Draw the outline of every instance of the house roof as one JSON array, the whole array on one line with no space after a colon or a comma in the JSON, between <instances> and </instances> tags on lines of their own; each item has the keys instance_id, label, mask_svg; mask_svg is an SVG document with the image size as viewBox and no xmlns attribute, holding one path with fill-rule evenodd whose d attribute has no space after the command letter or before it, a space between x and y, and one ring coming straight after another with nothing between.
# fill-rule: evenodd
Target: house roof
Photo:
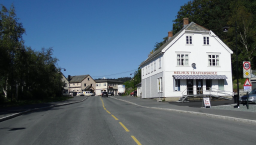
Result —
<instances>
[{"instance_id":1,"label":"house roof","mask_svg":"<svg viewBox=\"0 0 256 145\"><path fill-rule=\"evenodd\" d=\"M105 83L103 82L110 83L117 83L122 84L124 82L115 80L107 79L99 79L94 81L97 83Z\"/></svg>"},{"instance_id":2,"label":"house roof","mask_svg":"<svg viewBox=\"0 0 256 145\"><path fill-rule=\"evenodd\" d=\"M164 44L150 55L147 59L140 64L140 66L141 66L152 60L152 59L160 54L161 54L162 50L176 38L183 30L194 31L200 31L198 32L205 31L209 31L207 32L211 31L193 22L191 22L191 23L184 27L177 33L172 37Z\"/></svg>"},{"instance_id":3,"label":"house roof","mask_svg":"<svg viewBox=\"0 0 256 145\"><path fill-rule=\"evenodd\" d=\"M81 75L77 76L72 76L71 79L70 83L81 83L84 79L88 77L90 75Z\"/></svg>"}]
</instances>

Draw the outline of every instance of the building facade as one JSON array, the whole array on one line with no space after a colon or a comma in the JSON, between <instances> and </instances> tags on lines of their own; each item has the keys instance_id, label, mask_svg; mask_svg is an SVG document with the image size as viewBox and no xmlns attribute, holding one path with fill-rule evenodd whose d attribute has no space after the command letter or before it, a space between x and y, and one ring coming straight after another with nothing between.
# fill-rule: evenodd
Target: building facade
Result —
<instances>
[{"instance_id":1,"label":"building facade","mask_svg":"<svg viewBox=\"0 0 256 145\"><path fill-rule=\"evenodd\" d=\"M114 95L117 95L118 93L118 85L123 84L123 83L124 82L113 79L99 79L95 80L96 82L96 89L95 93L96 95L100 95L103 93L101 92L105 92L112 93L112 91Z\"/></svg>"},{"instance_id":2,"label":"building facade","mask_svg":"<svg viewBox=\"0 0 256 145\"><path fill-rule=\"evenodd\" d=\"M75 92L90 91L93 93L94 93L96 87L96 83L90 75L81 75L77 76L72 76L70 81L69 88L69 92Z\"/></svg>"},{"instance_id":3,"label":"building facade","mask_svg":"<svg viewBox=\"0 0 256 145\"><path fill-rule=\"evenodd\" d=\"M176 101L184 95L213 94L221 96L228 95L232 95L233 91L231 63L231 54L233 54L232 50L225 44L211 31L193 22L189 24L187 18L184 18L184 25L182 29L173 36L171 31L168 34L168 41L147 58L146 60L142 62L140 66L142 71L141 75L142 81L142 98L166 97L166 101Z\"/></svg>"}]
</instances>

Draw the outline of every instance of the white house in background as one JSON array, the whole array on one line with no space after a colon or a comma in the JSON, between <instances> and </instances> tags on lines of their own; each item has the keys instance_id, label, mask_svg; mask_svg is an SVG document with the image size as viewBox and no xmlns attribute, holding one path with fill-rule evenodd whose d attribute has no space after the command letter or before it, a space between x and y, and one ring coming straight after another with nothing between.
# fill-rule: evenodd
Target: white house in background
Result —
<instances>
[{"instance_id":1,"label":"white house in background","mask_svg":"<svg viewBox=\"0 0 256 145\"><path fill-rule=\"evenodd\" d=\"M140 65L142 71L141 75L142 81L142 98L166 97L165 101L176 101L184 95L190 95L215 93L219 90L226 93L215 94L220 96L230 94L228 95L233 95L231 60L231 55L234 52L225 44L211 31L193 22L189 23L188 18L184 18L183 21L184 26L178 33L173 36L172 32L168 32L168 41L145 60Z\"/></svg>"},{"instance_id":2,"label":"white house in background","mask_svg":"<svg viewBox=\"0 0 256 145\"><path fill-rule=\"evenodd\" d=\"M65 77L63 73L61 73L62 76L61 80L63 83L63 90L64 88L63 93L64 94L68 94L69 83L67 78Z\"/></svg>"},{"instance_id":3,"label":"white house in background","mask_svg":"<svg viewBox=\"0 0 256 145\"><path fill-rule=\"evenodd\" d=\"M123 82L121 81L119 81L115 79L97 79L95 80L96 84L95 95L101 95L102 93L103 92L114 93L114 95L117 95L118 93L118 85L123 84Z\"/></svg>"}]
</instances>

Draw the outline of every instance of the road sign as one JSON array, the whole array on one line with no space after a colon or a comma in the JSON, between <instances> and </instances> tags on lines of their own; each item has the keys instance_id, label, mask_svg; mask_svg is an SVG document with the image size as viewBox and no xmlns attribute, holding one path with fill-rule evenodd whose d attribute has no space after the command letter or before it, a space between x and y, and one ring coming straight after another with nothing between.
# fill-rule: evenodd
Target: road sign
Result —
<instances>
[{"instance_id":1,"label":"road sign","mask_svg":"<svg viewBox=\"0 0 256 145\"><path fill-rule=\"evenodd\" d=\"M245 84L244 82L244 86L252 86L249 80L250 79L246 79Z\"/></svg>"},{"instance_id":2,"label":"road sign","mask_svg":"<svg viewBox=\"0 0 256 145\"><path fill-rule=\"evenodd\" d=\"M250 62L248 61L244 61L243 63L243 67L245 70L249 70L251 67Z\"/></svg>"},{"instance_id":3,"label":"road sign","mask_svg":"<svg viewBox=\"0 0 256 145\"><path fill-rule=\"evenodd\" d=\"M251 65L249 61L243 61L243 77L246 78L251 78Z\"/></svg>"},{"instance_id":4,"label":"road sign","mask_svg":"<svg viewBox=\"0 0 256 145\"><path fill-rule=\"evenodd\" d=\"M211 106L210 99L208 98L203 98L205 108L210 108Z\"/></svg>"}]
</instances>

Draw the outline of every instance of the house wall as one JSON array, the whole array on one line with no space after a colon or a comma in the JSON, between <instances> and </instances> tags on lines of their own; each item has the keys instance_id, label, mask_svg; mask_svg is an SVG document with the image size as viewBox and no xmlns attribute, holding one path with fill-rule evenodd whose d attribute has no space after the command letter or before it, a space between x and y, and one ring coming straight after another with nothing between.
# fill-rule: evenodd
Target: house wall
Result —
<instances>
[{"instance_id":1,"label":"house wall","mask_svg":"<svg viewBox=\"0 0 256 145\"><path fill-rule=\"evenodd\" d=\"M90 77L92 76L90 76L86 77L81 83L81 87L83 91L88 85L92 85L92 86L95 90L96 86L96 82ZM86 83L86 87L85 85ZM88 81L88 79L89 79L89 80Z\"/></svg>"},{"instance_id":2,"label":"house wall","mask_svg":"<svg viewBox=\"0 0 256 145\"><path fill-rule=\"evenodd\" d=\"M175 98L179 98L182 96L182 92L186 91L187 87L187 80L180 80L180 91L174 91L174 82L173 75L185 75L187 74L178 74L175 72L183 72L188 73L187 75L196 75L195 72L213 72L217 75L224 75L228 78L224 80L224 91L232 93L233 91L232 79L231 60L231 56L232 52L229 48L225 48L225 44L220 40L219 40L217 36L213 37L208 34L204 33L189 33L184 30L181 34L174 39L177 39L167 45L162 51L164 53L153 59L149 62L141 66L142 71L141 75L142 81L142 98L164 97ZM187 66L177 66L177 54L189 54L189 59ZM212 54L219 55L219 66L208 66L208 55L214 55ZM162 77L162 82L163 92L158 94L157 85L157 78ZM212 89L218 89L218 80L212 80ZM186 36L192 36L192 44L190 45L186 44ZM209 37L209 45L204 45L204 41L203 37ZM154 61L156 61L156 70L151 71L152 63L154 65ZM194 94L196 91L196 80L193 80L193 84ZM203 89L206 93L206 80L203 80ZM158 61L160 57L161 59L162 66L160 69ZM192 63L196 63L196 68L192 68Z\"/></svg>"},{"instance_id":3,"label":"house wall","mask_svg":"<svg viewBox=\"0 0 256 145\"><path fill-rule=\"evenodd\" d=\"M227 91L233 92L232 80L231 63L231 54L217 41L215 37L212 37L208 35L197 34L184 34L179 40L173 44L171 48L167 50L164 54L164 62L167 62L164 64L165 72L165 97L181 97L183 91L187 88L186 84L186 80L181 80L180 91L174 91L173 75L178 71L187 72L191 74L194 72L217 72L217 75L223 75L227 76L226 82L224 86L224 90ZM179 53L184 53L189 54L189 59L188 66L177 66L177 54L181 54ZM219 54L219 66L208 66L208 54ZM192 36L193 45L186 45L186 35ZM203 44L203 36L208 36L210 44L208 45ZM212 80L212 88L218 89L218 80ZM191 63L196 63L196 69L192 68ZM204 91L206 89L205 84L206 86L206 82L204 79L203 84ZM194 88L196 83L194 79Z\"/></svg>"}]
</instances>

